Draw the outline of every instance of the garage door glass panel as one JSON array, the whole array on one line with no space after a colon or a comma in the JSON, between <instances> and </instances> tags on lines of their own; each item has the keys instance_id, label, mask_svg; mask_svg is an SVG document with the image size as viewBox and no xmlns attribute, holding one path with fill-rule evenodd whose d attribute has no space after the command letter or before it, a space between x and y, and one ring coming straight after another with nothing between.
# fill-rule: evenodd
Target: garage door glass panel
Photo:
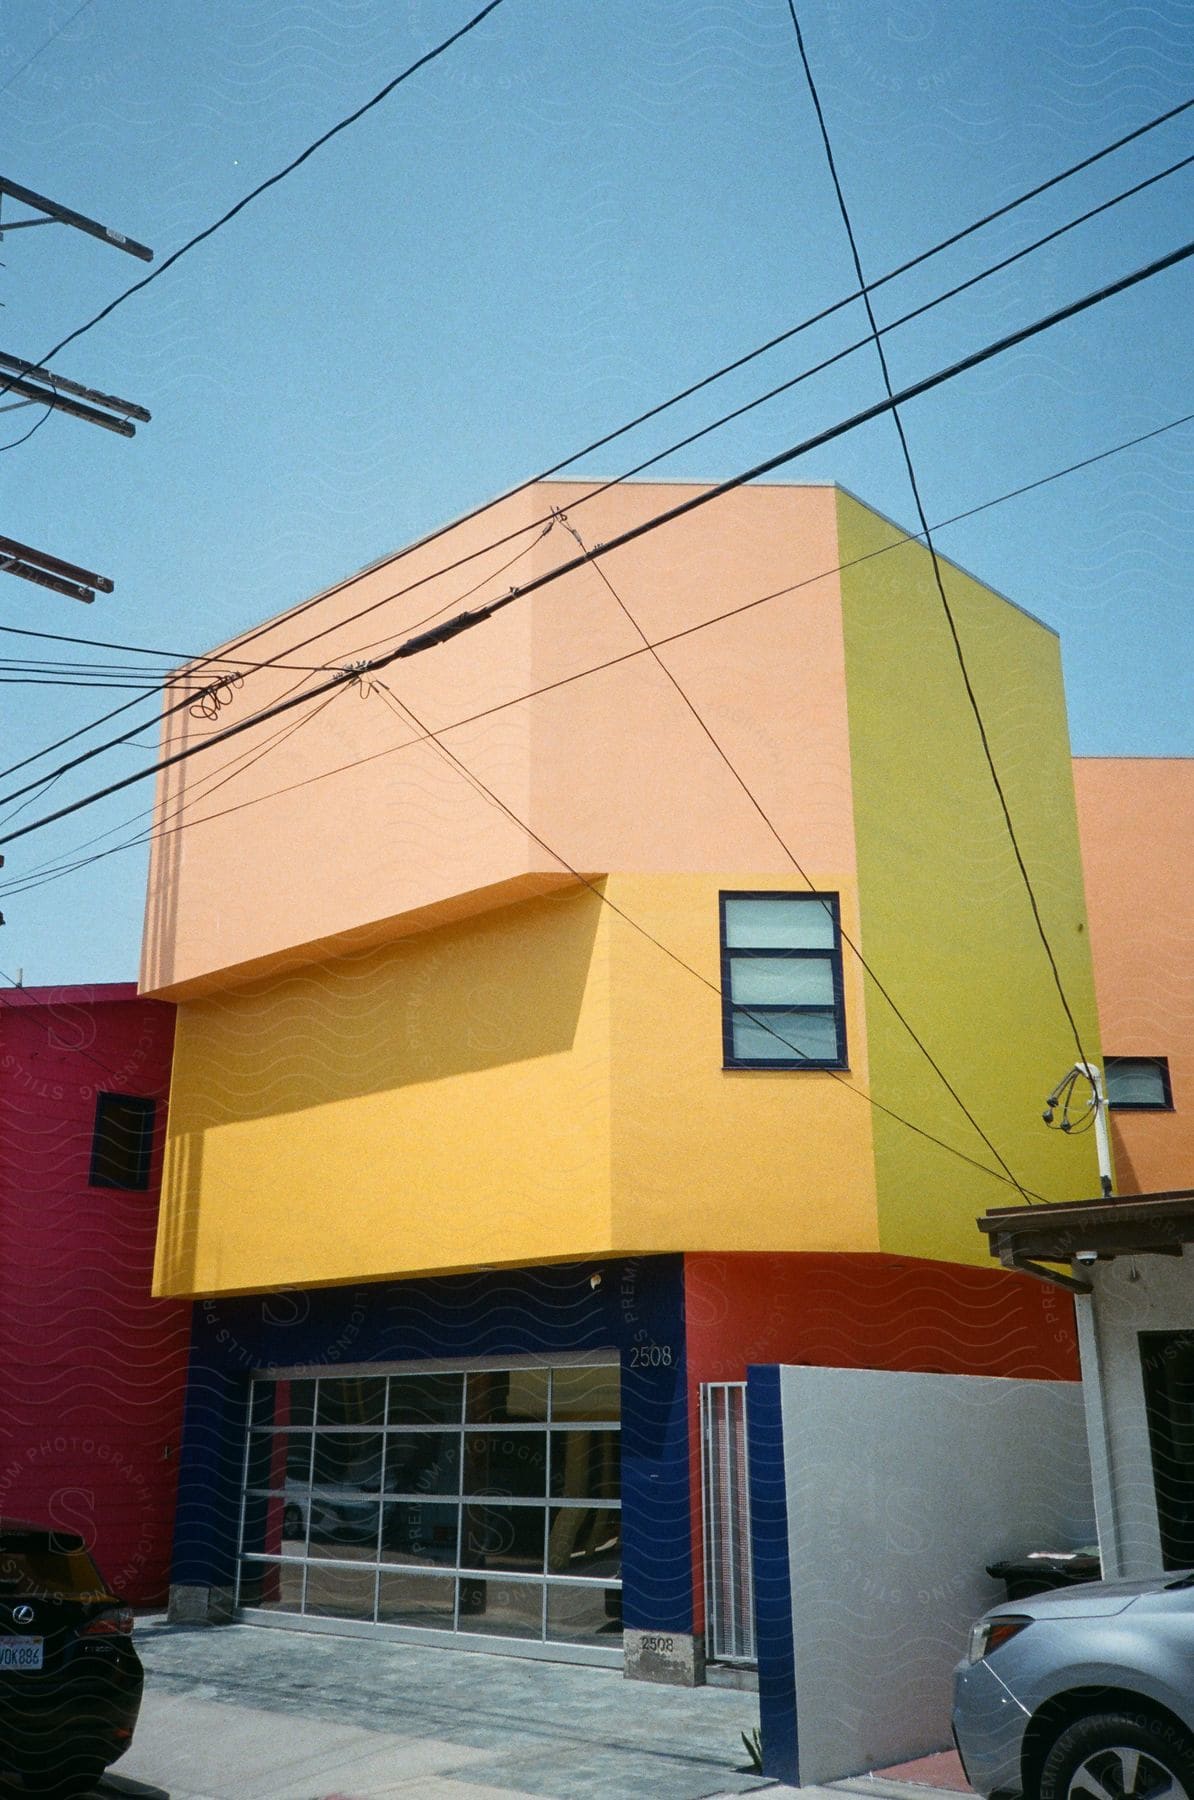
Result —
<instances>
[{"instance_id":1,"label":"garage door glass panel","mask_svg":"<svg viewBox=\"0 0 1194 1800\"><path fill-rule=\"evenodd\" d=\"M549 1582L547 1589L547 1636L550 1641L578 1643L616 1643L621 1639L621 1588L596 1588Z\"/></svg>"},{"instance_id":2,"label":"garage door glass panel","mask_svg":"<svg viewBox=\"0 0 1194 1800\"><path fill-rule=\"evenodd\" d=\"M390 1573L383 1571L379 1579L377 1622L442 1630L453 1630L456 1582L452 1577L425 1576L410 1572Z\"/></svg>"},{"instance_id":3,"label":"garage door glass panel","mask_svg":"<svg viewBox=\"0 0 1194 1800\"><path fill-rule=\"evenodd\" d=\"M551 1575L621 1580L621 1512L617 1507L597 1508L568 1507L551 1509L549 1515L547 1573Z\"/></svg>"},{"instance_id":4,"label":"garage door glass panel","mask_svg":"<svg viewBox=\"0 0 1194 1800\"><path fill-rule=\"evenodd\" d=\"M376 1561L380 1521L380 1507L376 1501L356 1501L313 1496L310 1536L310 1556L358 1561Z\"/></svg>"},{"instance_id":5,"label":"garage door glass panel","mask_svg":"<svg viewBox=\"0 0 1194 1800\"><path fill-rule=\"evenodd\" d=\"M384 1376L351 1379L320 1378L318 1393L316 1423L322 1426L382 1426L385 1422L386 1398L386 1384Z\"/></svg>"},{"instance_id":6,"label":"garage door glass panel","mask_svg":"<svg viewBox=\"0 0 1194 1800\"><path fill-rule=\"evenodd\" d=\"M380 1492L383 1448L382 1433L322 1432L317 1430L314 1436L313 1482L319 1488L344 1488Z\"/></svg>"},{"instance_id":7,"label":"garage door glass panel","mask_svg":"<svg viewBox=\"0 0 1194 1800\"><path fill-rule=\"evenodd\" d=\"M384 1487L386 1494L433 1495L458 1495L460 1491L460 1432L390 1432L386 1437Z\"/></svg>"},{"instance_id":8,"label":"garage door glass panel","mask_svg":"<svg viewBox=\"0 0 1194 1800\"><path fill-rule=\"evenodd\" d=\"M388 1422L391 1426L459 1423L462 1415L464 1380L463 1374L447 1373L393 1376L389 1380Z\"/></svg>"},{"instance_id":9,"label":"garage door glass panel","mask_svg":"<svg viewBox=\"0 0 1194 1800\"><path fill-rule=\"evenodd\" d=\"M304 1610L305 1615L323 1616L370 1621L374 1619L377 1575L374 1570L358 1569L330 1562L325 1564L314 1563L308 1564Z\"/></svg>"},{"instance_id":10,"label":"garage door glass panel","mask_svg":"<svg viewBox=\"0 0 1194 1800\"><path fill-rule=\"evenodd\" d=\"M541 1431L470 1431L465 1432L463 1482L466 1495L543 1498L546 1492L547 1434Z\"/></svg>"},{"instance_id":11,"label":"garage door glass panel","mask_svg":"<svg viewBox=\"0 0 1194 1800\"><path fill-rule=\"evenodd\" d=\"M499 1580L462 1579L460 1586L460 1612L458 1629L463 1632L542 1640L544 1634L543 1617L544 1589L540 1582L517 1583Z\"/></svg>"},{"instance_id":12,"label":"garage door glass panel","mask_svg":"<svg viewBox=\"0 0 1194 1800\"><path fill-rule=\"evenodd\" d=\"M284 1562L246 1560L241 1565L238 1604L243 1607L252 1607L273 1611L299 1613L302 1609L305 1570L302 1565Z\"/></svg>"},{"instance_id":13,"label":"garage door glass panel","mask_svg":"<svg viewBox=\"0 0 1194 1800\"><path fill-rule=\"evenodd\" d=\"M256 1426L312 1426L314 1418L315 1380L310 1378L255 1382L252 1390L251 1423Z\"/></svg>"},{"instance_id":14,"label":"garage door glass panel","mask_svg":"<svg viewBox=\"0 0 1194 1800\"><path fill-rule=\"evenodd\" d=\"M387 1502L382 1509L381 1562L419 1565L438 1565L455 1568L457 1562L460 1510L457 1504L427 1503L416 1501Z\"/></svg>"},{"instance_id":15,"label":"garage door glass panel","mask_svg":"<svg viewBox=\"0 0 1194 1800\"><path fill-rule=\"evenodd\" d=\"M618 1421L620 1417L620 1370L616 1367L581 1366L555 1369L551 1372L551 1408L553 1423Z\"/></svg>"},{"instance_id":16,"label":"garage door glass panel","mask_svg":"<svg viewBox=\"0 0 1194 1800\"><path fill-rule=\"evenodd\" d=\"M606 1429L588 1430L568 1430L552 1432L550 1493L553 1498L617 1500L620 1496L620 1433Z\"/></svg>"},{"instance_id":17,"label":"garage door glass panel","mask_svg":"<svg viewBox=\"0 0 1194 1800\"><path fill-rule=\"evenodd\" d=\"M467 1504L463 1509L461 1561L463 1567L542 1574L544 1565L545 1514L540 1506L488 1505Z\"/></svg>"},{"instance_id":18,"label":"garage door glass panel","mask_svg":"<svg viewBox=\"0 0 1194 1800\"><path fill-rule=\"evenodd\" d=\"M507 1371L493 1370L470 1372L467 1378L465 1419L469 1423L533 1423L546 1421L548 1400L548 1373L543 1368Z\"/></svg>"}]
</instances>

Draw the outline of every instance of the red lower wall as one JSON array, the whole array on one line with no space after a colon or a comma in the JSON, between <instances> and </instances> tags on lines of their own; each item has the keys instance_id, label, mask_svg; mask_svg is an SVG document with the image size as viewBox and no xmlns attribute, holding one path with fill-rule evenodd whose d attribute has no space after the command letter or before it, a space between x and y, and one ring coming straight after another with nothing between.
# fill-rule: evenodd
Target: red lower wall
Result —
<instances>
[{"instance_id":1,"label":"red lower wall","mask_svg":"<svg viewBox=\"0 0 1194 1800\"><path fill-rule=\"evenodd\" d=\"M0 1516L28 1518L82 1533L111 1587L132 1604L158 1604L168 1591L180 1427L190 1328L190 1305L150 1297L161 1161L173 1042L173 1007L135 998L134 988L9 992L0 1017ZM150 1186L143 1192L90 1186L90 1163L97 1090L153 1097L158 1103Z\"/></svg>"},{"instance_id":2,"label":"red lower wall","mask_svg":"<svg viewBox=\"0 0 1194 1800\"><path fill-rule=\"evenodd\" d=\"M693 1254L685 1256L685 1304L697 1630L704 1624L699 1395L701 1382L744 1380L748 1366L775 1363L1062 1380L1080 1379L1073 1302L1063 1290L1012 1272L883 1255Z\"/></svg>"}]
</instances>

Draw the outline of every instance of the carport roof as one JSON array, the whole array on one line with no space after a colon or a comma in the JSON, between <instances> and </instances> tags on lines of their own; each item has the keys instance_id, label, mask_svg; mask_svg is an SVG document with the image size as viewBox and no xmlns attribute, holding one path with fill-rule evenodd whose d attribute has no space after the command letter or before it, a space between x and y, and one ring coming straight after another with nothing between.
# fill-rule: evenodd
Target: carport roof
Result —
<instances>
[{"instance_id":1,"label":"carport roof","mask_svg":"<svg viewBox=\"0 0 1194 1800\"><path fill-rule=\"evenodd\" d=\"M977 1220L978 1229L988 1235L990 1253L1007 1268L1025 1272L1077 1292L1091 1292L1089 1280L1041 1264L1070 1264L1074 1258L1109 1260L1121 1255L1144 1254L1180 1255L1185 1244L1194 1242L1194 1190L1175 1190L1122 1197L1110 1196L1081 1201L992 1209Z\"/></svg>"}]
</instances>

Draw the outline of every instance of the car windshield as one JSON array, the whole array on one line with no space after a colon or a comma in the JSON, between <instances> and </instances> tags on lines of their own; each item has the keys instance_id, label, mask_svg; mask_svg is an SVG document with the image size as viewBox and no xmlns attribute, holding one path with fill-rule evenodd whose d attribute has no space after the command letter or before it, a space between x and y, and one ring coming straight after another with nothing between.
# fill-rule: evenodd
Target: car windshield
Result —
<instances>
[{"instance_id":1,"label":"car windshield","mask_svg":"<svg viewBox=\"0 0 1194 1800\"><path fill-rule=\"evenodd\" d=\"M93 1562L85 1550L60 1551L33 1546L17 1548L11 1545L0 1545L0 1594L11 1595L54 1597L93 1601L111 1597Z\"/></svg>"}]
</instances>

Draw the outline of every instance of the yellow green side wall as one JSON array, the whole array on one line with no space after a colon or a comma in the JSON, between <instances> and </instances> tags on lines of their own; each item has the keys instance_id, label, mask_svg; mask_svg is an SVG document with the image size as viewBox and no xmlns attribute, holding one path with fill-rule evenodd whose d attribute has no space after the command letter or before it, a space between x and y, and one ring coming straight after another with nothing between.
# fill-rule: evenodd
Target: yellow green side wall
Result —
<instances>
[{"instance_id":1,"label":"yellow green side wall","mask_svg":"<svg viewBox=\"0 0 1194 1800\"><path fill-rule=\"evenodd\" d=\"M1093 1133L1070 1138L1046 1130L1040 1116L1045 1095L1078 1057L1032 914L966 695L927 550L911 543L874 555L904 534L844 492L837 501L863 953L1020 1182L1049 1199L1086 1197L1099 1192ZM952 566L943 565L946 588L1008 806L1083 1046L1097 1060L1099 1049L1058 640L1046 628ZM875 1114L874 1129L880 1248L884 1251L989 1265L987 1245L974 1226L980 1210L1020 1201L1016 1190L976 1171L883 1114ZM870 1089L887 1106L992 1169L999 1166L872 983L866 983Z\"/></svg>"}]
</instances>

